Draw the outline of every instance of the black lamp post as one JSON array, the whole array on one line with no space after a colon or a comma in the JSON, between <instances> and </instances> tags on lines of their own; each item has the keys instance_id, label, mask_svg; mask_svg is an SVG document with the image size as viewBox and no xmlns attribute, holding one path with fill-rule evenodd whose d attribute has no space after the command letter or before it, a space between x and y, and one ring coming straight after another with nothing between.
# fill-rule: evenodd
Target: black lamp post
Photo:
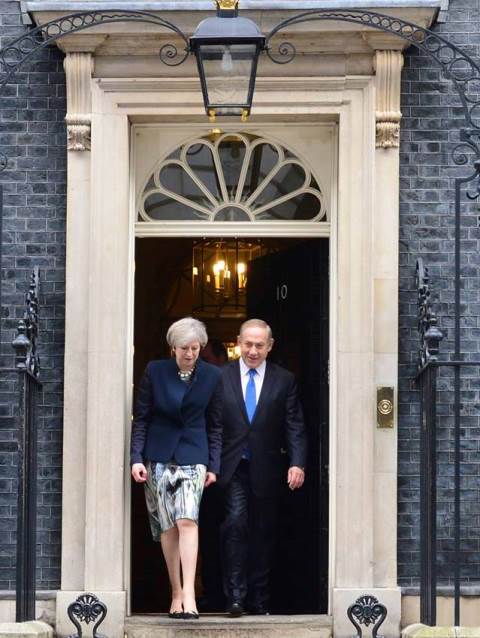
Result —
<instances>
[{"instance_id":1,"label":"black lamp post","mask_svg":"<svg viewBox=\"0 0 480 638\"><path fill-rule=\"evenodd\" d=\"M217 115L238 116L245 120L250 113L254 91L258 59L260 54L265 48L265 38L253 20L238 16L238 0L217 0L217 15L201 22L190 39L190 50L196 57L206 112L213 121Z\"/></svg>"}]
</instances>

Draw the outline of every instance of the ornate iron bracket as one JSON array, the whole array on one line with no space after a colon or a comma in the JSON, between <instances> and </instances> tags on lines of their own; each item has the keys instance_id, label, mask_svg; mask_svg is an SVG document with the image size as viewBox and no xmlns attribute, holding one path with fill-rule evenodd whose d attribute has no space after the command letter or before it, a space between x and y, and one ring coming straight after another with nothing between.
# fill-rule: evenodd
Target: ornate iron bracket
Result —
<instances>
[{"instance_id":1,"label":"ornate iron bracket","mask_svg":"<svg viewBox=\"0 0 480 638\"><path fill-rule=\"evenodd\" d=\"M429 278L428 268L424 266L422 258L418 258L416 266L416 283L418 294L418 329L420 340L420 345L418 361L418 371L420 372L429 363L438 359L439 347L439 343L443 338L443 334L437 325L437 318L433 309L430 295Z\"/></svg>"},{"instance_id":2,"label":"ornate iron bracket","mask_svg":"<svg viewBox=\"0 0 480 638\"><path fill-rule=\"evenodd\" d=\"M302 12L279 23L267 34L265 42L265 51L270 60L277 64L285 64L293 60L296 55L295 46L290 42L282 41L273 54L272 41L284 28L310 21L337 21L358 24L364 27L393 34L406 41L429 56L441 67L444 77L452 82L461 101L466 126L460 130L460 144L453 150L453 159L456 164L463 165L468 163L468 154L474 154L475 175L471 178L478 178L475 192L467 194L471 200L480 196L480 99L478 93L478 84L480 80L480 67L471 57L446 39L434 32L413 23L391 16L374 12L358 10L339 10L321 9Z\"/></svg>"},{"instance_id":3,"label":"ornate iron bracket","mask_svg":"<svg viewBox=\"0 0 480 638\"><path fill-rule=\"evenodd\" d=\"M277 48L277 57L272 53L271 40L282 30L291 26L310 21L335 21L355 23L370 28L393 34L415 46L437 62L443 70L445 77L453 81L462 103L467 125L479 130L479 125L475 123L475 119L480 120L480 99L474 87L480 78L480 68L473 59L453 44L441 36L423 27L395 17L374 12L358 10L337 10L323 9L307 11L288 18L277 25L267 34L265 47L267 54L272 61L278 63L285 63L291 61L296 54L294 45L288 42L282 42ZM475 98L467 95L470 89Z\"/></svg>"},{"instance_id":4,"label":"ornate iron bracket","mask_svg":"<svg viewBox=\"0 0 480 638\"><path fill-rule=\"evenodd\" d=\"M152 13L141 11L104 11L98 10L73 13L50 21L36 27L12 41L0 51L0 72L5 73L0 81L1 85L8 83L16 71L38 50L46 47L61 38L73 33L102 24L121 22L136 22L152 24L171 31L184 42L185 46L183 54L179 53L176 46L171 44L161 48L161 60L167 64L179 64L187 59L189 52L189 42L184 33L174 24ZM178 56L182 57L180 61L174 60Z\"/></svg>"},{"instance_id":5,"label":"ornate iron bracket","mask_svg":"<svg viewBox=\"0 0 480 638\"><path fill-rule=\"evenodd\" d=\"M362 638L362 630L361 625L368 627L373 623L372 634L372 638L377 638L379 628L385 620L387 615L387 609L385 605L379 602L377 598L369 594L365 594L360 597L348 608L347 613L349 619L354 626L356 630L358 638ZM383 638L383 636L378 636L378 638Z\"/></svg>"},{"instance_id":6,"label":"ornate iron bracket","mask_svg":"<svg viewBox=\"0 0 480 638\"><path fill-rule=\"evenodd\" d=\"M17 369L24 369L30 372L34 377L38 378L40 373L40 362L37 350L38 320L39 288L39 268L36 266L31 276L29 289L26 295L26 306L23 318L19 322L17 328L17 334L12 342L12 346L16 353L16 365Z\"/></svg>"},{"instance_id":7,"label":"ornate iron bracket","mask_svg":"<svg viewBox=\"0 0 480 638\"><path fill-rule=\"evenodd\" d=\"M464 129L460 129L460 142L453 148L452 155L454 163L459 166L465 166L471 161L472 157L477 158L473 162L474 173L461 180L462 183L467 183L476 180L476 185L473 191L466 191L467 198L473 201L479 198L480 194L480 130Z\"/></svg>"},{"instance_id":8,"label":"ornate iron bracket","mask_svg":"<svg viewBox=\"0 0 480 638\"><path fill-rule=\"evenodd\" d=\"M107 614L107 606L94 595L90 593L85 593L80 595L77 599L68 606L67 611L69 618L77 630L77 633L69 635L68 638L82 638L82 634L81 623L89 624L91 622L95 622L92 631L93 638L107 638L101 634L97 633L97 629L104 620Z\"/></svg>"}]
</instances>

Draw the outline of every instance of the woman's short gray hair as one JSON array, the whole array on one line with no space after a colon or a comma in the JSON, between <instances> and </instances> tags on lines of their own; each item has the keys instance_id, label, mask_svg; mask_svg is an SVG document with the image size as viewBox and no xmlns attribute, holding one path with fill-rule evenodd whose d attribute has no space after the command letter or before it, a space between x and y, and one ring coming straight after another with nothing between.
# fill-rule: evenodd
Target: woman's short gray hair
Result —
<instances>
[{"instance_id":1,"label":"woman's short gray hair","mask_svg":"<svg viewBox=\"0 0 480 638\"><path fill-rule=\"evenodd\" d=\"M173 323L169 328L167 332L166 339L170 347L182 347L187 345L194 341L198 341L203 348L208 342L208 337L205 325L200 321L192 317L185 317Z\"/></svg>"}]
</instances>

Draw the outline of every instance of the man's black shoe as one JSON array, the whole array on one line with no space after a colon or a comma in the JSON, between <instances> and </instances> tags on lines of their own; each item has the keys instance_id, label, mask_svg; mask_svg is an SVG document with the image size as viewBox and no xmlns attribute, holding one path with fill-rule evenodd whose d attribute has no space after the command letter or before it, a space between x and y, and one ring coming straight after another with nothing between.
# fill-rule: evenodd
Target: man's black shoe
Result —
<instances>
[{"instance_id":1,"label":"man's black shoe","mask_svg":"<svg viewBox=\"0 0 480 638\"><path fill-rule=\"evenodd\" d=\"M228 605L226 609L227 613L231 615L230 616L234 617L238 617L242 615L244 611L243 604L239 601L234 601Z\"/></svg>"}]
</instances>

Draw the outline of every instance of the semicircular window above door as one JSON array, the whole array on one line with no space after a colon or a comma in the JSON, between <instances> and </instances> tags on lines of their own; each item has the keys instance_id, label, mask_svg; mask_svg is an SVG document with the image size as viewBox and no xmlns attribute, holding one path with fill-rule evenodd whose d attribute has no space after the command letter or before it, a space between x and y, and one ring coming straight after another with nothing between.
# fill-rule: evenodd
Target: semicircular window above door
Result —
<instances>
[{"instance_id":1,"label":"semicircular window above door","mask_svg":"<svg viewBox=\"0 0 480 638\"><path fill-rule=\"evenodd\" d=\"M325 198L318 183L307 165L281 144L258 136L242 133L225 133L220 135L199 137L184 144L158 165L148 179L141 193L137 208L139 222L183 221L228 222L288 221L329 222Z\"/></svg>"}]
</instances>

